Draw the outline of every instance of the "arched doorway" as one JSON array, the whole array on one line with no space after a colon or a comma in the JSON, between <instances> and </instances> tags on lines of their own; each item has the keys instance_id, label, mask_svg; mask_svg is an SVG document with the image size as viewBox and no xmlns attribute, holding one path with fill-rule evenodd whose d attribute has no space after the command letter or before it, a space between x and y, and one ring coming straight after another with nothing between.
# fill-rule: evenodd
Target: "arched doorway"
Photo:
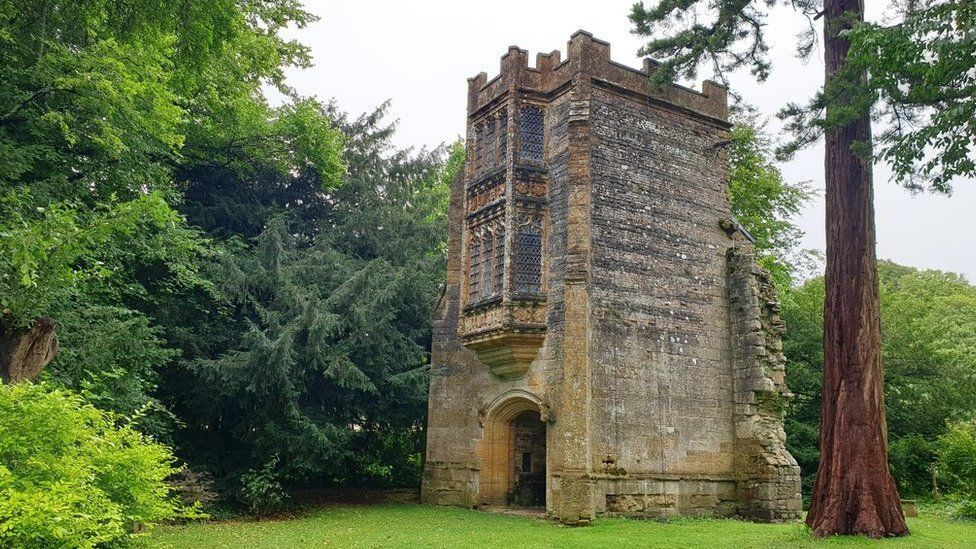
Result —
<instances>
[{"instance_id":1,"label":"arched doorway","mask_svg":"<svg viewBox=\"0 0 976 549\"><path fill-rule=\"evenodd\" d=\"M524 391L514 391L499 398L489 407L484 424L484 435L481 446L482 465L480 483L481 503L491 505L508 505L520 507L544 507L546 503L546 424L542 420L542 404L538 398Z\"/></svg>"}]
</instances>

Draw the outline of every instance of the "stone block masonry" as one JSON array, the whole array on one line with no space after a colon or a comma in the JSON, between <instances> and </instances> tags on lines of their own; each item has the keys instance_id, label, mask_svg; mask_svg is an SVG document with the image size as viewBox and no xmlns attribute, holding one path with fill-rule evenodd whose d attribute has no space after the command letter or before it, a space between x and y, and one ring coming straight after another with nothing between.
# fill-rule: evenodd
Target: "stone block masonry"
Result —
<instances>
[{"instance_id":1,"label":"stone block masonry","mask_svg":"<svg viewBox=\"0 0 976 549\"><path fill-rule=\"evenodd\" d=\"M484 72L469 80L467 158L463 173L452 183L446 290L435 313L427 453L421 497L428 503L466 506L544 503L549 516L569 524L585 524L600 514L645 517L735 515L766 521L792 520L800 515L799 468L784 447L783 412L787 398L780 338L782 327L770 278L753 260L751 243L732 221L728 199L727 90L706 80L700 92L678 86L653 88L648 77L656 65L648 60L640 71L612 62L609 45L580 30L570 38L565 61L558 51L536 56L536 67L528 67L528 53L513 46L502 58L500 75L489 81ZM534 446L527 451L525 433L533 433Z\"/></svg>"}]
</instances>

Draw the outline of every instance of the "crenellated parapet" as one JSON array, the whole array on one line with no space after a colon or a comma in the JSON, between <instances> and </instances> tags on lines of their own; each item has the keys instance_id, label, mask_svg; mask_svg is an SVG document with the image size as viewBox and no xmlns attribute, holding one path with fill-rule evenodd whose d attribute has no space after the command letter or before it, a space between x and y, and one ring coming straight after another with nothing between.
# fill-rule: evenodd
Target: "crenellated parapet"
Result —
<instances>
[{"instance_id":1,"label":"crenellated parapet","mask_svg":"<svg viewBox=\"0 0 976 549\"><path fill-rule=\"evenodd\" d=\"M565 90L573 81L587 79L595 85L610 87L623 92L638 95L652 101L725 124L728 117L727 89L722 85L709 80L703 81L701 92L672 83L662 88L654 86L649 78L658 64L648 57L640 70L612 61L609 43L593 37L590 33L580 30L573 34L567 45L567 59L562 60L560 50L537 54L534 68L528 65L529 53L515 46L510 46L508 51L501 59L500 73L489 81L487 73L483 72L469 79L468 116L476 116L484 109L491 109L515 90L535 97L546 98Z\"/></svg>"}]
</instances>

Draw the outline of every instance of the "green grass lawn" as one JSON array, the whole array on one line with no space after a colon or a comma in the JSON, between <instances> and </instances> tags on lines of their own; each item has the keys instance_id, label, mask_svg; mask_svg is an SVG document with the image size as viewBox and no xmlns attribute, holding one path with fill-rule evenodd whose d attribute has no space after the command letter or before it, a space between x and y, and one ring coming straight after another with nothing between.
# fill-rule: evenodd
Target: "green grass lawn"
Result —
<instances>
[{"instance_id":1,"label":"green grass lawn","mask_svg":"<svg viewBox=\"0 0 976 549\"><path fill-rule=\"evenodd\" d=\"M270 521L230 521L158 528L149 540L152 547L186 548L231 548L235 549L315 547L357 548L400 547L578 547L607 548L645 547L676 548L762 548L844 546L935 548L976 548L976 523L954 522L932 515L908 520L912 535L906 538L875 541L861 538L839 538L813 541L802 524L758 524L733 520L702 520L684 519L666 522L619 519L598 519L590 527L572 528L537 519L502 515L478 511L407 504L394 505L344 506L316 510L290 520Z\"/></svg>"}]
</instances>

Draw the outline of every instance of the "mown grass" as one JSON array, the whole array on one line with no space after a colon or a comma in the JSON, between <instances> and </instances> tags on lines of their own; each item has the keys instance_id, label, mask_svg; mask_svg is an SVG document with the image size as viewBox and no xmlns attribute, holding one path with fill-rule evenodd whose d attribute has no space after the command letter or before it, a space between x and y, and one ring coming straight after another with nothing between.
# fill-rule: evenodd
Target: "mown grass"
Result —
<instances>
[{"instance_id":1,"label":"mown grass","mask_svg":"<svg viewBox=\"0 0 976 549\"><path fill-rule=\"evenodd\" d=\"M232 521L161 527L149 538L150 546L174 548L231 548L236 549L313 547L368 548L462 547L545 548L553 547L608 548L652 547L661 548L790 548L850 546L933 548L976 548L976 523L955 522L936 516L908 519L912 535L905 538L878 540L848 537L814 540L802 524L760 524L724 519L683 519L665 522L601 518L588 527L572 528L537 519L502 515L478 511L407 504L394 505L344 506L314 510L293 519L274 521Z\"/></svg>"}]
</instances>

